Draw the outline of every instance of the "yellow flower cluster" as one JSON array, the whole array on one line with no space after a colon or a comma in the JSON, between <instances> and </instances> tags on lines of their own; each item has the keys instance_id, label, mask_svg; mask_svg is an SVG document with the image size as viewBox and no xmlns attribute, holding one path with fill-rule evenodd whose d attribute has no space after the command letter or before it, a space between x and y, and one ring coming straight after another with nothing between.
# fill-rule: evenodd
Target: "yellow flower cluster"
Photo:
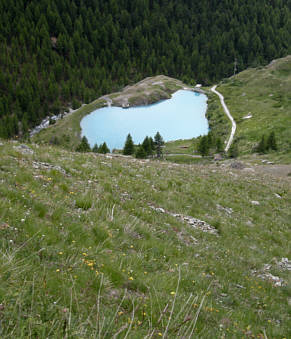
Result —
<instances>
[{"instance_id":1,"label":"yellow flower cluster","mask_svg":"<svg viewBox=\"0 0 291 339\"><path fill-rule=\"evenodd\" d=\"M90 267L91 270L94 270L95 261L94 260L86 259L83 258L82 261L83 263L89 267Z\"/></svg>"},{"instance_id":2,"label":"yellow flower cluster","mask_svg":"<svg viewBox=\"0 0 291 339\"><path fill-rule=\"evenodd\" d=\"M215 312L219 313L219 310L212 307L206 307L203 309L207 312Z\"/></svg>"}]
</instances>

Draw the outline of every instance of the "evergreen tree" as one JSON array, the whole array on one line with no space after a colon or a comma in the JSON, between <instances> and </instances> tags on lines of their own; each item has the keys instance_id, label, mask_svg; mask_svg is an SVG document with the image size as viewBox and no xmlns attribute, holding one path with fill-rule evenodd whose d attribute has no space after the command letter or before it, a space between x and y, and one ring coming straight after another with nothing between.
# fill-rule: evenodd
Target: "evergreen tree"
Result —
<instances>
[{"instance_id":1,"label":"evergreen tree","mask_svg":"<svg viewBox=\"0 0 291 339\"><path fill-rule=\"evenodd\" d=\"M104 154L109 153L110 151L105 141L101 146L100 144L99 151L97 152Z\"/></svg>"},{"instance_id":2,"label":"evergreen tree","mask_svg":"<svg viewBox=\"0 0 291 339\"><path fill-rule=\"evenodd\" d=\"M77 152L90 152L91 150L90 146L86 137L84 136L83 135L81 142L76 149Z\"/></svg>"},{"instance_id":3,"label":"evergreen tree","mask_svg":"<svg viewBox=\"0 0 291 339\"><path fill-rule=\"evenodd\" d=\"M217 137L216 140L216 152L219 153L223 152L223 145L220 137Z\"/></svg>"},{"instance_id":4,"label":"evergreen tree","mask_svg":"<svg viewBox=\"0 0 291 339\"><path fill-rule=\"evenodd\" d=\"M267 140L267 143L266 148L269 150L275 150L279 149L277 147L276 139L274 131L272 132L271 132Z\"/></svg>"},{"instance_id":5,"label":"evergreen tree","mask_svg":"<svg viewBox=\"0 0 291 339\"><path fill-rule=\"evenodd\" d=\"M143 146L141 145L139 145L137 149L136 154L135 153L136 158L143 159L147 157L147 155L145 150Z\"/></svg>"},{"instance_id":6,"label":"evergreen tree","mask_svg":"<svg viewBox=\"0 0 291 339\"><path fill-rule=\"evenodd\" d=\"M209 153L209 147L208 140L209 140L207 135L205 135L201 137L199 141L198 148L198 152L203 156L207 156Z\"/></svg>"},{"instance_id":7,"label":"evergreen tree","mask_svg":"<svg viewBox=\"0 0 291 339\"><path fill-rule=\"evenodd\" d=\"M101 0L63 0L55 1L45 0L15 1L0 0L0 7L3 14L0 18L0 126L12 123L7 117L15 115L20 122L27 113L27 125L32 128L53 110L57 111L72 104L75 109L82 104L131 82L136 82L147 76L164 73L190 83L194 72L197 82L209 83L233 75L233 60L237 57L239 71L251 65L259 65L289 54L291 42L290 27L291 17L290 0L258 1L247 1L237 6L238 1L200 1L199 5L189 0L172 1L135 0L131 1ZM9 136L17 133L17 128L5 125L1 129L1 135ZM216 25L209 26L218 20L220 24ZM251 13L250 19L247 13Z\"/></svg>"},{"instance_id":8,"label":"evergreen tree","mask_svg":"<svg viewBox=\"0 0 291 339\"><path fill-rule=\"evenodd\" d=\"M147 136L146 136L142 144L143 147L145 151L148 156L151 155L152 155L153 151L152 150L150 138Z\"/></svg>"},{"instance_id":9,"label":"evergreen tree","mask_svg":"<svg viewBox=\"0 0 291 339\"><path fill-rule=\"evenodd\" d=\"M98 153L99 148L98 147L97 143L95 143L92 149L92 152L97 153Z\"/></svg>"},{"instance_id":10,"label":"evergreen tree","mask_svg":"<svg viewBox=\"0 0 291 339\"><path fill-rule=\"evenodd\" d=\"M236 141L232 143L229 149L228 154L230 158L237 158L239 154L238 144Z\"/></svg>"},{"instance_id":11,"label":"evergreen tree","mask_svg":"<svg viewBox=\"0 0 291 339\"><path fill-rule=\"evenodd\" d=\"M153 153L156 149L154 141L152 137L149 137L149 141L152 152Z\"/></svg>"},{"instance_id":12,"label":"evergreen tree","mask_svg":"<svg viewBox=\"0 0 291 339\"><path fill-rule=\"evenodd\" d=\"M260 154L266 153L267 147L266 138L265 140L265 135L262 135L261 139L257 147L257 152L262 153Z\"/></svg>"},{"instance_id":13,"label":"evergreen tree","mask_svg":"<svg viewBox=\"0 0 291 339\"><path fill-rule=\"evenodd\" d=\"M159 132L157 132L154 138L155 149L156 149L157 156L159 159L162 155L162 146L164 145L164 141L162 137Z\"/></svg>"},{"instance_id":14,"label":"evergreen tree","mask_svg":"<svg viewBox=\"0 0 291 339\"><path fill-rule=\"evenodd\" d=\"M132 138L130 134L127 135L127 136L123 150L123 154L126 155L132 155L134 152L134 144Z\"/></svg>"}]
</instances>

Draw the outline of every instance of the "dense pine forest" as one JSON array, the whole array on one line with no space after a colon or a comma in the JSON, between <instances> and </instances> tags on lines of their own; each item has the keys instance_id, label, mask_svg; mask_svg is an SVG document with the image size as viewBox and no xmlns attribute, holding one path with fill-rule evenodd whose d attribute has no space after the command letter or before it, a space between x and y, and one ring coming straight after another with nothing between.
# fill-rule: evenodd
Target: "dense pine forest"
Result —
<instances>
[{"instance_id":1,"label":"dense pine forest","mask_svg":"<svg viewBox=\"0 0 291 339\"><path fill-rule=\"evenodd\" d=\"M103 94L119 89L123 86L148 76L163 74L178 78L188 83L200 82L208 84L233 74L235 60L239 71L249 66L257 66L291 53L291 0L202 0L198 1L184 0L29 0L0 0L0 137L9 138L15 135L25 135L29 129L49 114L58 114L70 105L75 109L82 103L87 103Z\"/></svg>"}]
</instances>

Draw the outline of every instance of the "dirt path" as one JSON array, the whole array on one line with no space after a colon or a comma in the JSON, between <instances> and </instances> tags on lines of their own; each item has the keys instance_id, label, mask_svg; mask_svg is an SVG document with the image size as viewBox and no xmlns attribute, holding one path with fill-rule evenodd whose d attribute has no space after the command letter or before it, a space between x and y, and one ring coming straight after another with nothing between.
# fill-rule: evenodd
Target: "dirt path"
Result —
<instances>
[{"instance_id":1,"label":"dirt path","mask_svg":"<svg viewBox=\"0 0 291 339\"><path fill-rule=\"evenodd\" d=\"M176 153L166 154L165 152L164 156L186 156L194 158L202 158L202 156L200 155L194 155L188 154L178 153L174 154Z\"/></svg>"},{"instance_id":2,"label":"dirt path","mask_svg":"<svg viewBox=\"0 0 291 339\"><path fill-rule=\"evenodd\" d=\"M226 146L225 148L225 152L227 152L229 149L233 141L234 136L236 129L236 124L227 107L224 101L224 98L222 94L217 91L216 90L217 85L216 85L211 88L211 91L218 95L220 99L221 104L226 114L231 121L232 125L232 128L231 133Z\"/></svg>"}]
</instances>

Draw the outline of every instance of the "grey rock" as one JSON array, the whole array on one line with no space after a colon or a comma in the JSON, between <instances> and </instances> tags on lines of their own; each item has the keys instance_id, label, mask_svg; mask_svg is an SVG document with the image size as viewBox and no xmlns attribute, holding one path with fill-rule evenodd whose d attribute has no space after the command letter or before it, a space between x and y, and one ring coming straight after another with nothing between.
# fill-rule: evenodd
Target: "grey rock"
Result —
<instances>
[{"instance_id":1,"label":"grey rock","mask_svg":"<svg viewBox=\"0 0 291 339\"><path fill-rule=\"evenodd\" d=\"M251 201L251 204L256 206L260 205L260 202L258 201Z\"/></svg>"},{"instance_id":2,"label":"grey rock","mask_svg":"<svg viewBox=\"0 0 291 339\"><path fill-rule=\"evenodd\" d=\"M264 272L264 273L258 275L258 277L264 280L267 280L273 283L275 287L281 287L285 285L285 283L283 279L277 276L275 276L270 273L268 273Z\"/></svg>"},{"instance_id":3,"label":"grey rock","mask_svg":"<svg viewBox=\"0 0 291 339\"><path fill-rule=\"evenodd\" d=\"M281 269L291 271L291 259L289 262L288 258L282 258L280 262L279 261L278 265Z\"/></svg>"},{"instance_id":4,"label":"grey rock","mask_svg":"<svg viewBox=\"0 0 291 339\"><path fill-rule=\"evenodd\" d=\"M13 146L14 149L23 154L34 154L34 152L31 148L24 144L22 144L18 146Z\"/></svg>"},{"instance_id":5,"label":"grey rock","mask_svg":"<svg viewBox=\"0 0 291 339\"><path fill-rule=\"evenodd\" d=\"M234 162L232 162L230 166L231 168L236 169L244 169L244 167L245 167L243 163L236 161Z\"/></svg>"},{"instance_id":6,"label":"grey rock","mask_svg":"<svg viewBox=\"0 0 291 339\"><path fill-rule=\"evenodd\" d=\"M32 164L33 168L37 169L54 170L61 172L62 174L66 174L66 171L64 169L57 165L53 165L48 163L43 162L39 162L33 161Z\"/></svg>"},{"instance_id":7,"label":"grey rock","mask_svg":"<svg viewBox=\"0 0 291 339\"><path fill-rule=\"evenodd\" d=\"M220 210L228 214L229 215L231 215L233 213L233 209L229 207L224 207L218 204L216 206L218 210Z\"/></svg>"}]
</instances>

